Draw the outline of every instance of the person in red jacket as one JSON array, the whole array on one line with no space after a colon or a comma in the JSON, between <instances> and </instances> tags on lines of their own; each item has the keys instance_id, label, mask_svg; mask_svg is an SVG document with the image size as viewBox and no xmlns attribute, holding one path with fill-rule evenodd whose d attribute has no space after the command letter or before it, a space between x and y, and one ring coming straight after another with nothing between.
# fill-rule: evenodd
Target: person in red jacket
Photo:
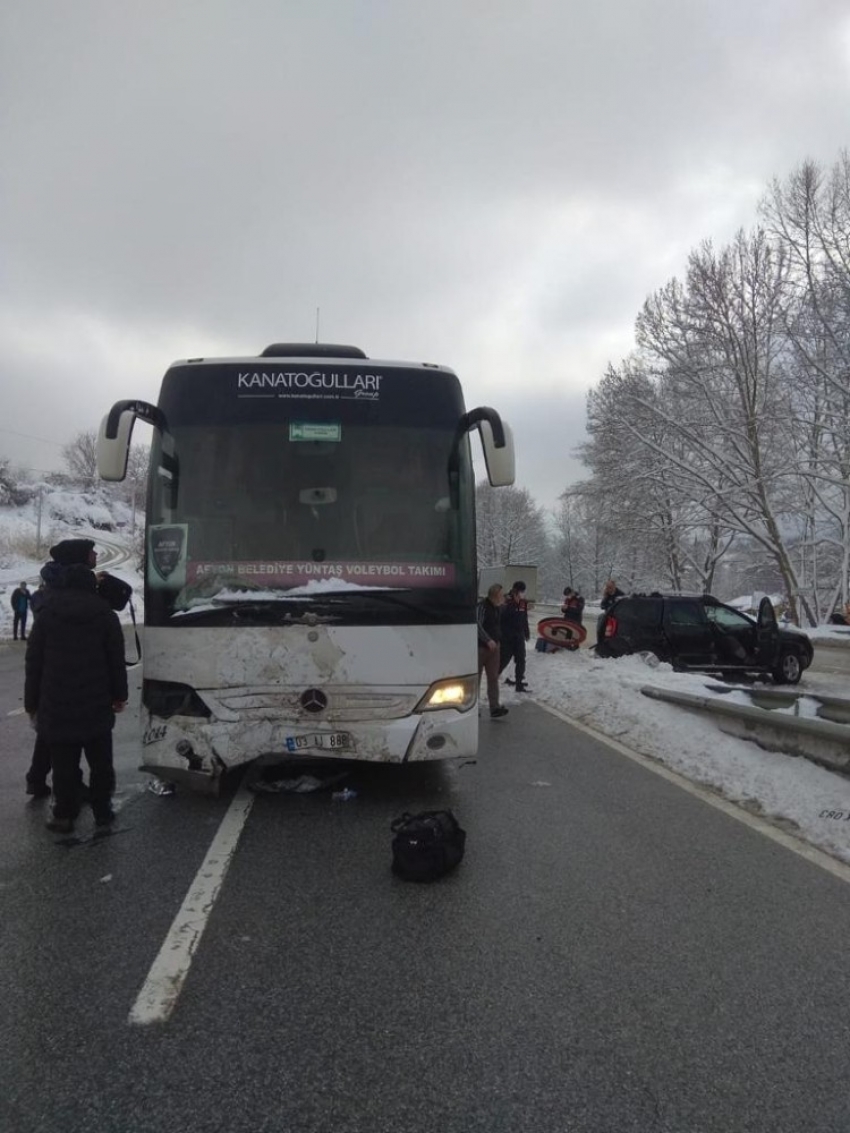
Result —
<instances>
[{"instance_id":1,"label":"person in red jacket","mask_svg":"<svg viewBox=\"0 0 850 1133\"><path fill-rule=\"evenodd\" d=\"M570 587L566 587L563 592L563 599L561 611L565 619L573 622L581 626L583 611L585 604L585 599L581 596L579 592Z\"/></svg>"}]
</instances>

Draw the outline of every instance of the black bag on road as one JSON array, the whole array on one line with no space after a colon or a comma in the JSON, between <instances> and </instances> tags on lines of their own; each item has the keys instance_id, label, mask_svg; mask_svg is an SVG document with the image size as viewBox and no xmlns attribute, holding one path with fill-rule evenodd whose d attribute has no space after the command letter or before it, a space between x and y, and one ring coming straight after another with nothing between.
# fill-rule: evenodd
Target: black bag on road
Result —
<instances>
[{"instance_id":1,"label":"black bag on road","mask_svg":"<svg viewBox=\"0 0 850 1133\"><path fill-rule=\"evenodd\" d=\"M464 853L466 834L450 810L421 812L417 814L405 813L390 825L394 835L392 846L392 871L405 880L424 882L435 880L451 870L461 861Z\"/></svg>"}]
</instances>

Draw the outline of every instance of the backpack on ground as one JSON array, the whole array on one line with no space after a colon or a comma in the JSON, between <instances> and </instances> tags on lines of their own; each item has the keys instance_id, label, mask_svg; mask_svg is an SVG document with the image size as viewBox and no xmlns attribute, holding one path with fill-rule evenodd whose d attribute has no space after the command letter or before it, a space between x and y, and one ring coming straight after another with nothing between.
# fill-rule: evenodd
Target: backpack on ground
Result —
<instances>
[{"instance_id":1,"label":"backpack on ground","mask_svg":"<svg viewBox=\"0 0 850 1133\"><path fill-rule=\"evenodd\" d=\"M421 812L417 814L404 813L390 825L394 836L392 843L392 871L405 880L424 882L435 880L451 870L461 861L464 853L466 834L450 810Z\"/></svg>"}]
</instances>

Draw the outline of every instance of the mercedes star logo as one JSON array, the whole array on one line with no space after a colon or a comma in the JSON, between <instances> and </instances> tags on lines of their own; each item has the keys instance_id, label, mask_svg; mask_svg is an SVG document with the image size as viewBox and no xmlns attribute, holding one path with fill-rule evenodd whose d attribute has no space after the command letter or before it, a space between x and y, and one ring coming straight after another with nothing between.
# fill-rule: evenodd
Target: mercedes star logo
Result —
<instances>
[{"instance_id":1,"label":"mercedes star logo","mask_svg":"<svg viewBox=\"0 0 850 1133\"><path fill-rule=\"evenodd\" d=\"M319 689L312 688L305 691L300 698L300 703L303 709L308 712L315 713L324 711L327 707L328 701L326 695Z\"/></svg>"}]
</instances>

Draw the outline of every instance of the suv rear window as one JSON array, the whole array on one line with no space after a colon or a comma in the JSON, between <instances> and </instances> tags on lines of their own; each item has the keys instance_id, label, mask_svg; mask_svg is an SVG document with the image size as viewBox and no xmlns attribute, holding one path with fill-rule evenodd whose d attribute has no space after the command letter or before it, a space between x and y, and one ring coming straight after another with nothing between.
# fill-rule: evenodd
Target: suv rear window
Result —
<instances>
[{"instance_id":1,"label":"suv rear window","mask_svg":"<svg viewBox=\"0 0 850 1133\"><path fill-rule=\"evenodd\" d=\"M675 600L668 603L666 618L669 624L691 626L704 626L706 622L706 616L701 603L691 600Z\"/></svg>"},{"instance_id":2,"label":"suv rear window","mask_svg":"<svg viewBox=\"0 0 850 1133\"><path fill-rule=\"evenodd\" d=\"M662 599L638 598L621 598L609 612L624 626L649 627L656 627L660 625L663 607Z\"/></svg>"}]
</instances>

